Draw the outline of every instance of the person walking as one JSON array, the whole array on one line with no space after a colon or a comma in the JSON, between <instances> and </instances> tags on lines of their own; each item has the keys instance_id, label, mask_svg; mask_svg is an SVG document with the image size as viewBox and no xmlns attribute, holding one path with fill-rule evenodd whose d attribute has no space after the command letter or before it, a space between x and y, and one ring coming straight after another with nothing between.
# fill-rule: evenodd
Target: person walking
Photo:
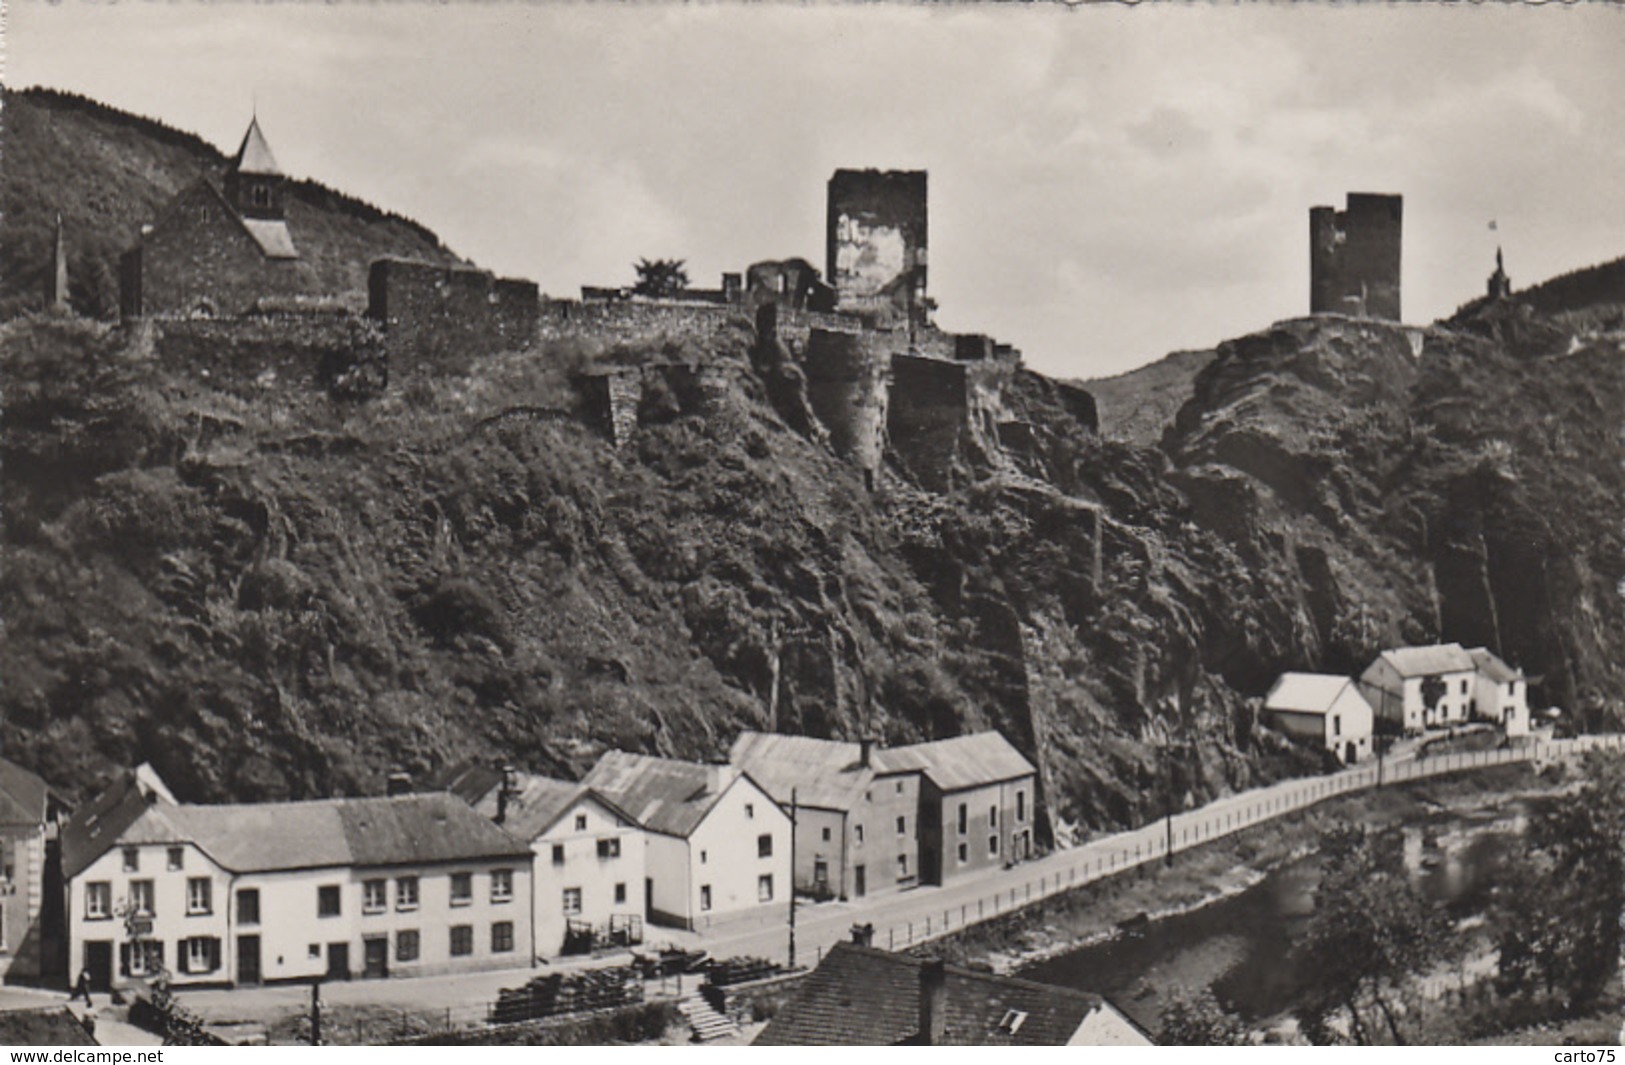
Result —
<instances>
[{"instance_id":1,"label":"person walking","mask_svg":"<svg viewBox=\"0 0 1625 1065\"><path fill-rule=\"evenodd\" d=\"M93 1007L91 992L91 978L88 968L83 968L79 975L73 993L70 997L70 1002L82 996L87 1007Z\"/></svg>"}]
</instances>

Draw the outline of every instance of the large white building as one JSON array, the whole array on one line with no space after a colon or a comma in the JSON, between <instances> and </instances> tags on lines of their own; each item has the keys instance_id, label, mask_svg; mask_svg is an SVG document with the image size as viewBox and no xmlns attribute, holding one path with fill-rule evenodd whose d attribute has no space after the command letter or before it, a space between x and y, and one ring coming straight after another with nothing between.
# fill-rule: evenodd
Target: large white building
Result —
<instances>
[{"instance_id":1,"label":"large white building","mask_svg":"<svg viewBox=\"0 0 1625 1065\"><path fill-rule=\"evenodd\" d=\"M1385 650L1361 675L1360 688L1379 719L1391 722L1407 734L1466 723L1470 716L1477 669L1472 657L1457 643Z\"/></svg>"},{"instance_id":2,"label":"large white building","mask_svg":"<svg viewBox=\"0 0 1625 1065\"><path fill-rule=\"evenodd\" d=\"M1354 764L1368 757L1372 752L1374 712L1354 681L1347 676L1292 672L1279 677L1265 698L1262 717L1265 724L1291 737L1313 743L1332 752L1345 764Z\"/></svg>"},{"instance_id":3,"label":"large white building","mask_svg":"<svg viewBox=\"0 0 1625 1065\"><path fill-rule=\"evenodd\" d=\"M651 921L693 929L767 906L789 903L791 889L791 827L788 815L748 774L732 766L702 764L609 750L582 782L635 820L645 830L647 915Z\"/></svg>"},{"instance_id":4,"label":"large white building","mask_svg":"<svg viewBox=\"0 0 1625 1065\"><path fill-rule=\"evenodd\" d=\"M1471 711L1476 716L1501 723L1508 737L1525 736L1531 731L1527 692L1528 682L1522 671L1515 669L1486 648L1473 648L1468 653L1475 664L1476 674Z\"/></svg>"},{"instance_id":5,"label":"large white building","mask_svg":"<svg viewBox=\"0 0 1625 1065\"><path fill-rule=\"evenodd\" d=\"M600 942L627 945L641 942L647 907L646 846L643 830L632 817L608 799L585 785L476 764L460 768L448 783L449 789L510 833L528 842L535 856L533 877L536 950L543 957L589 949Z\"/></svg>"},{"instance_id":6,"label":"large white building","mask_svg":"<svg viewBox=\"0 0 1625 1065\"><path fill-rule=\"evenodd\" d=\"M176 986L253 984L274 981L418 975L522 966L532 962L531 849L450 794L432 794L243 805L175 804L162 789L130 776L76 814L62 829L70 966L88 971L95 987L137 983L166 968Z\"/></svg>"}]
</instances>

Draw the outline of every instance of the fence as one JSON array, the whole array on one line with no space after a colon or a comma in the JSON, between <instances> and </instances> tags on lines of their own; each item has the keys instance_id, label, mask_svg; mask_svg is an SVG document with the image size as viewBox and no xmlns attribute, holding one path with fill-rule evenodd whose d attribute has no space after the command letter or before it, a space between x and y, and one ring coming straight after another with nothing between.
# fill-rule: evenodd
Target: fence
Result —
<instances>
[{"instance_id":1,"label":"fence","mask_svg":"<svg viewBox=\"0 0 1625 1065\"><path fill-rule=\"evenodd\" d=\"M1337 796L1376 787L1499 765L1578 757L1591 750L1625 750L1625 735L1600 735L1532 743L1517 747L1429 756L1398 762L1372 762L1323 777L1293 780L1214 801L1205 807L1174 815L1170 822L1163 818L1134 830L1055 853L1021 868L1027 875L1022 883L1005 886L973 901L938 907L876 930L873 944L898 951L1066 891L1311 806Z\"/></svg>"}]
</instances>

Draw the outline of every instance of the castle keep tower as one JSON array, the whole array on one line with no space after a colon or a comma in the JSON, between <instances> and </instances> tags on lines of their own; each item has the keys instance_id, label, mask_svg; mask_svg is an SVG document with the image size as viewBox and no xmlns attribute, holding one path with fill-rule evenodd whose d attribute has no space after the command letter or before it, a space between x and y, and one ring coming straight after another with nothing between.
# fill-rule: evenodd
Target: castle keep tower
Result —
<instances>
[{"instance_id":1,"label":"castle keep tower","mask_svg":"<svg viewBox=\"0 0 1625 1065\"><path fill-rule=\"evenodd\" d=\"M1311 314L1338 313L1397 321L1401 319L1401 265L1402 195L1348 193L1344 212L1325 205L1310 209L1311 271Z\"/></svg>"},{"instance_id":2,"label":"castle keep tower","mask_svg":"<svg viewBox=\"0 0 1625 1065\"><path fill-rule=\"evenodd\" d=\"M836 310L862 316L874 325L905 323L912 329L926 322L927 208L927 172L918 171L842 170L837 170L828 183L827 238L827 278L836 291Z\"/></svg>"}]
</instances>

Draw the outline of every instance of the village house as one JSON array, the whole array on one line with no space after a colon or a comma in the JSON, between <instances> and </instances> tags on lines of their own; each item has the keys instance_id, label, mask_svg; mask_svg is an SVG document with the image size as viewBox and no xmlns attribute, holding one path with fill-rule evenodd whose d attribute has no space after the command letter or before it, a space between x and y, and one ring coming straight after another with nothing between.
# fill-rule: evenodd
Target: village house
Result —
<instances>
[{"instance_id":1,"label":"village house","mask_svg":"<svg viewBox=\"0 0 1625 1065\"><path fill-rule=\"evenodd\" d=\"M1474 663L1476 674L1470 711L1471 715L1501 724L1508 738L1528 735L1530 728L1527 679L1521 670L1515 669L1485 647L1470 649L1468 653Z\"/></svg>"},{"instance_id":2,"label":"village house","mask_svg":"<svg viewBox=\"0 0 1625 1065\"><path fill-rule=\"evenodd\" d=\"M1289 672L1279 677L1265 698L1262 718L1265 724L1294 739L1306 741L1330 751L1344 764L1354 764L1367 758L1372 752L1374 712L1353 680L1345 676L1309 673Z\"/></svg>"},{"instance_id":3,"label":"village house","mask_svg":"<svg viewBox=\"0 0 1625 1065\"><path fill-rule=\"evenodd\" d=\"M204 176L180 192L150 225L143 226L138 242L120 258L120 303L122 316L232 316L249 311L261 298L309 295L318 291L316 271L302 257L287 223L285 207L285 179L255 118L225 174L223 186Z\"/></svg>"},{"instance_id":4,"label":"village house","mask_svg":"<svg viewBox=\"0 0 1625 1065\"><path fill-rule=\"evenodd\" d=\"M872 757L877 774L892 776L914 772L921 774L917 826L921 884L940 884L979 870L1007 866L1030 859L1034 853L1036 769L999 731L984 732L901 747L875 750Z\"/></svg>"},{"instance_id":5,"label":"village house","mask_svg":"<svg viewBox=\"0 0 1625 1065\"><path fill-rule=\"evenodd\" d=\"M750 774L785 809L795 808L795 888L817 898L860 898L920 883L919 832L921 773L915 769L881 772L872 764L877 747L874 741L848 742L748 731L741 733L731 749L730 762Z\"/></svg>"},{"instance_id":6,"label":"village house","mask_svg":"<svg viewBox=\"0 0 1625 1065\"><path fill-rule=\"evenodd\" d=\"M475 763L456 770L447 788L514 836L528 841L535 856L533 875L535 948L541 957L589 951L599 946L629 946L642 942L646 910L646 846L643 830L634 819L608 799L582 784L515 772L512 768Z\"/></svg>"},{"instance_id":7,"label":"village house","mask_svg":"<svg viewBox=\"0 0 1625 1065\"><path fill-rule=\"evenodd\" d=\"M645 897L648 920L691 929L789 900L791 830L788 816L748 773L731 766L703 764L609 750L581 782L628 815L645 830Z\"/></svg>"},{"instance_id":8,"label":"village house","mask_svg":"<svg viewBox=\"0 0 1625 1065\"><path fill-rule=\"evenodd\" d=\"M60 972L62 923L60 883L57 864L51 860L57 847L58 825L67 808L39 776L9 761L0 758L0 981L34 980Z\"/></svg>"},{"instance_id":9,"label":"village house","mask_svg":"<svg viewBox=\"0 0 1625 1065\"><path fill-rule=\"evenodd\" d=\"M1458 643L1384 650L1360 678L1360 688L1380 721L1388 722L1409 736L1426 730L1463 724L1469 719L1477 670L1474 660Z\"/></svg>"},{"instance_id":10,"label":"village house","mask_svg":"<svg viewBox=\"0 0 1625 1065\"><path fill-rule=\"evenodd\" d=\"M523 966L531 962L531 850L453 795L437 793L241 805L182 805L151 779L130 774L63 825L62 848L71 964L88 971L95 988L135 984L165 969L177 986L254 984L273 981L423 975Z\"/></svg>"},{"instance_id":11,"label":"village house","mask_svg":"<svg viewBox=\"0 0 1625 1065\"><path fill-rule=\"evenodd\" d=\"M752 1045L857 1046L948 1045L968 1046L1154 1046L1148 1032L1099 995L969 969L850 943L837 944L799 985L755 1039Z\"/></svg>"}]
</instances>

